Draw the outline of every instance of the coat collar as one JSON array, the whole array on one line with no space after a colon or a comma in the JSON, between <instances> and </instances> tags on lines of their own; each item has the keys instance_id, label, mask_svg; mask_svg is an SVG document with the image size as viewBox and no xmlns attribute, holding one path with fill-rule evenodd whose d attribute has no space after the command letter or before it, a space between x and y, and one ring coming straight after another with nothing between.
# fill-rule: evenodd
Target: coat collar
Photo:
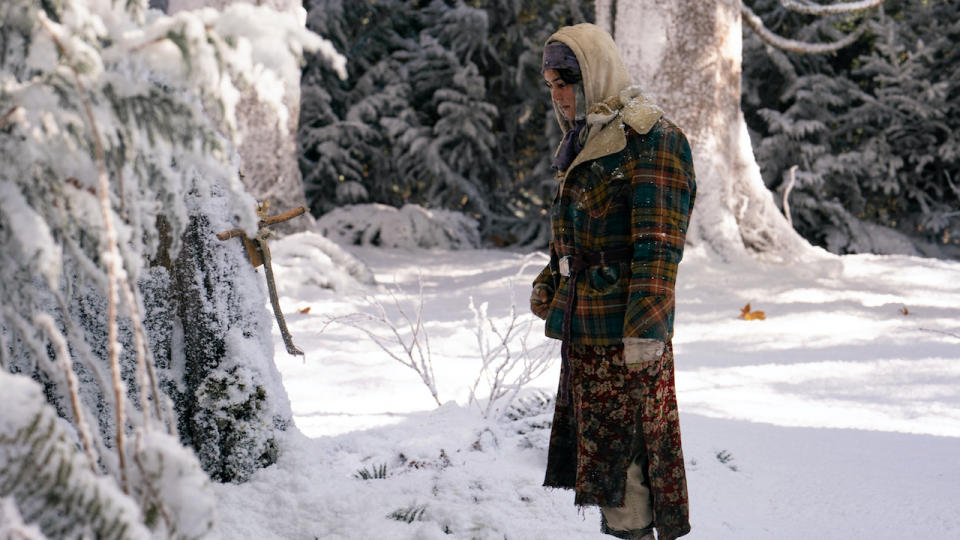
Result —
<instances>
[{"instance_id":1,"label":"coat collar","mask_svg":"<svg viewBox=\"0 0 960 540\"><path fill-rule=\"evenodd\" d=\"M563 178L579 164L622 151L626 145L625 125L631 126L638 134L647 134L663 115L663 110L643 94L639 86L630 86L588 109L587 120L588 136L583 148L564 174Z\"/></svg>"}]
</instances>

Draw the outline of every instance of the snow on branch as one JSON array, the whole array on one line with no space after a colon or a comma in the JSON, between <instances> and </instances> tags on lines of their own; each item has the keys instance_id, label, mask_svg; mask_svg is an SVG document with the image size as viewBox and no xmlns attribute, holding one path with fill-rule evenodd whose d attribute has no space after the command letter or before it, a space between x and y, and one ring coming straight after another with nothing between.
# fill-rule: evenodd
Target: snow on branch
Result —
<instances>
[{"instance_id":1,"label":"snow on branch","mask_svg":"<svg viewBox=\"0 0 960 540\"><path fill-rule=\"evenodd\" d=\"M743 21L762 39L769 44L779 49L804 54L821 54L834 52L853 44L863 33L866 28L862 25L856 30L842 39L831 43L811 43L785 38L774 33L765 27L763 21L744 3L742 7Z\"/></svg>"},{"instance_id":2,"label":"snow on branch","mask_svg":"<svg viewBox=\"0 0 960 540\"><path fill-rule=\"evenodd\" d=\"M321 328L321 333L332 324L341 324L360 331L364 334L391 358L415 371L428 389L437 405L441 405L439 398L433 366L429 337L423 323L423 283L421 275L418 279L419 293L415 316L411 317L403 308L400 300L394 290L389 291L394 306L403 319L402 323L395 322L387 314L387 310L380 301L369 297L365 299L376 311L376 315L360 312L338 317L329 318ZM391 336L385 337L370 329L370 323L388 329ZM405 331L409 333L409 339L402 335Z\"/></svg>"},{"instance_id":3,"label":"snow on branch","mask_svg":"<svg viewBox=\"0 0 960 540\"><path fill-rule=\"evenodd\" d=\"M827 5L823 5L807 0L795 1L797 0L780 0L781 5L790 10L799 13L814 15L829 15L861 11L876 7L882 4L883 0L863 0L852 2Z\"/></svg>"},{"instance_id":4,"label":"snow on branch","mask_svg":"<svg viewBox=\"0 0 960 540\"><path fill-rule=\"evenodd\" d=\"M41 25L47 30L61 54L68 62L68 69L72 72L74 81L82 103L93 145L95 163L97 167L98 188L97 197L100 207L103 223L103 250L102 257L107 268L108 282L107 301L108 299L107 322L108 336L107 351L116 403L116 446L121 476L120 485L124 493L129 493L127 479L125 456L125 391L120 372L120 345L118 337L117 306L121 282L126 282L127 274L123 269L118 237L113 220L113 212L110 199L110 184L107 171L105 152L101 134L87 88L82 79L80 71L60 35L59 29L48 19L45 13L41 12L37 14Z\"/></svg>"},{"instance_id":5,"label":"snow on branch","mask_svg":"<svg viewBox=\"0 0 960 540\"><path fill-rule=\"evenodd\" d=\"M471 295L469 307L474 316L474 331L477 341L481 364L480 370L470 391L470 404L476 404L482 409L484 418L488 418L496 411L506 411L522 388L548 370L556 353L556 341L534 347L527 346L534 319L530 317L523 321L518 314L516 303L511 301L510 317L504 328L498 327L488 315L488 305L485 301L478 308ZM481 381L485 382L489 391L485 406L481 405L477 393Z\"/></svg>"}]
</instances>

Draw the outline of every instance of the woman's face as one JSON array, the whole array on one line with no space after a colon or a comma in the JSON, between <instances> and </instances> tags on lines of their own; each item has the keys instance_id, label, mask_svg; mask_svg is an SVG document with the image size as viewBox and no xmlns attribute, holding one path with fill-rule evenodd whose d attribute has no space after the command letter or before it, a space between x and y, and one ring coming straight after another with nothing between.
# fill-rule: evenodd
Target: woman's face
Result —
<instances>
[{"instance_id":1,"label":"woman's face","mask_svg":"<svg viewBox=\"0 0 960 540\"><path fill-rule=\"evenodd\" d=\"M574 85L568 84L562 80L558 71L553 69L546 69L543 74L545 82L551 93L551 99L556 104L567 119L573 120L576 115L576 102L574 90Z\"/></svg>"}]
</instances>

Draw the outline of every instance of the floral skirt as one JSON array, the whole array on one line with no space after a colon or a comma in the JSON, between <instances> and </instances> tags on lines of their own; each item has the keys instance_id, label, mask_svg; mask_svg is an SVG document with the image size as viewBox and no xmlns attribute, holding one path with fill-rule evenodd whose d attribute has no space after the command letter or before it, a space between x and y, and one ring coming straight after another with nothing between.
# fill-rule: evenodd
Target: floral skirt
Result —
<instances>
[{"instance_id":1,"label":"floral skirt","mask_svg":"<svg viewBox=\"0 0 960 540\"><path fill-rule=\"evenodd\" d=\"M626 470L635 457L646 454L655 525L661 539L672 540L690 531L687 492L674 379L672 346L668 345L658 362L644 369L628 368L624 363L622 345L600 346L573 344L570 351L570 398L565 405L556 404L544 486L574 489L576 505L623 506L626 481Z\"/></svg>"}]
</instances>

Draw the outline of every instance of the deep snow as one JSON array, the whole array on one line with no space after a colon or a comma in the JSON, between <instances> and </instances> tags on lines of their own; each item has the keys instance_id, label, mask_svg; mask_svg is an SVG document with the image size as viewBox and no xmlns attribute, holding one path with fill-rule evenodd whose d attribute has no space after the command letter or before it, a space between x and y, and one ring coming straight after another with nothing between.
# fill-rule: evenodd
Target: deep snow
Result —
<instances>
[{"instance_id":1,"label":"deep snow","mask_svg":"<svg viewBox=\"0 0 960 540\"><path fill-rule=\"evenodd\" d=\"M693 540L960 538L960 263L896 256L832 256L786 266L745 261L723 263L692 247L680 267L675 345L678 393L691 504ZM275 256L282 304L296 343L307 352L306 360L288 356L275 329L276 360L291 400L297 428L290 431L279 463L259 472L245 485L217 485L219 531L223 538L302 539L600 539L597 510L577 511L570 492L541 489L550 411L535 406L556 387L558 364L531 385L523 401L533 416L487 420L466 399L479 370L469 299L488 303L493 322L505 325L513 298L531 327L530 343L544 343L541 326L525 309L530 283L546 256L501 250L438 251L349 248L374 271L379 286L340 283L337 293L319 286L325 280L310 273L326 264L319 252L307 256L287 239L276 243ZM365 295L380 301L397 318L391 294L400 298L407 313L414 313L419 280L424 285L424 317L443 406L438 408L416 373L391 359L357 330L337 324L320 331L328 317L373 310ZM739 320L740 309L747 303L767 314L763 321ZM385 470L385 478L361 479Z\"/></svg>"}]
</instances>

